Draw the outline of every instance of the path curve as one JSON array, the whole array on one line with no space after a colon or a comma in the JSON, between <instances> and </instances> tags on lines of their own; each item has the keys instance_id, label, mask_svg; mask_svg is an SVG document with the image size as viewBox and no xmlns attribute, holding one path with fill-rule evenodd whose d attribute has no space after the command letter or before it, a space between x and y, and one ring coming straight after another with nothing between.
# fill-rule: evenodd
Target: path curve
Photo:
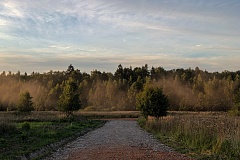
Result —
<instances>
[{"instance_id":1,"label":"path curve","mask_svg":"<svg viewBox=\"0 0 240 160\"><path fill-rule=\"evenodd\" d=\"M74 141L66 145L65 147L58 150L48 157L47 156L46 160L64 160L68 159L73 160L94 160L98 160L133 159L143 160L148 159L181 160L189 160L191 159L182 154L177 153L171 148L165 145L160 143L150 134L143 130L138 126L136 121L113 120L108 122L102 127L90 132L85 135L78 138Z\"/></svg>"}]
</instances>

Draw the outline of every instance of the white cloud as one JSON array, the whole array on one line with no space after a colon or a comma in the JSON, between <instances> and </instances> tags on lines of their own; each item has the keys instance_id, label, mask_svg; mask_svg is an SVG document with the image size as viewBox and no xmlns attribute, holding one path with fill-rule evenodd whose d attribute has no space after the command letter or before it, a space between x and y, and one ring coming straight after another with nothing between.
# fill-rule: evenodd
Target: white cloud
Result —
<instances>
[{"instance_id":1,"label":"white cloud","mask_svg":"<svg viewBox=\"0 0 240 160\"><path fill-rule=\"evenodd\" d=\"M200 44L196 45L196 47L203 47L201 46L203 45Z\"/></svg>"},{"instance_id":2,"label":"white cloud","mask_svg":"<svg viewBox=\"0 0 240 160\"><path fill-rule=\"evenodd\" d=\"M2 3L4 4L3 5L4 7L3 12L0 12L1 14L6 15L13 17L18 17L20 18L24 16L24 13L20 10L16 4L10 1L6 1Z\"/></svg>"},{"instance_id":3,"label":"white cloud","mask_svg":"<svg viewBox=\"0 0 240 160\"><path fill-rule=\"evenodd\" d=\"M6 20L2 19L0 19L0 26L4 26L8 24Z\"/></svg>"},{"instance_id":4,"label":"white cloud","mask_svg":"<svg viewBox=\"0 0 240 160\"><path fill-rule=\"evenodd\" d=\"M53 61L55 57L65 64L71 61L78 61L86 65L95 63L104 66L105 64L113 64L117 66L119 63L138 66L146 63L171 68L190 65L190 66L199 65L211 67L220 68L222 60L232 56L237 58L240 50L239 45L240 40L239 24L238 20L240 15L238 7L240 3L236 1L231 3L223 0L208 2L200 2L187 0L183 2L175 1L150 1L144 0L140 1L136 0L131 1L125 0L121 1L93 0L89 1L83 0L78 1L74 0L65 1L65 0L54 1L48 0L37 1L29 0L20 1L16 0L6 0L0 2L0 38L2 46L0 52L9 53L9 57L5 58L5 62L13 62L11 55L25 57L28 62L45 63L44 65L54 67L51 63L60 65ZM18 63L22 65L25 60L19 57ZM229 65L222 63L227 67L232 68L237 66ZM231 58L228 61L230 64Z\"/></svg>"}]
</instances>

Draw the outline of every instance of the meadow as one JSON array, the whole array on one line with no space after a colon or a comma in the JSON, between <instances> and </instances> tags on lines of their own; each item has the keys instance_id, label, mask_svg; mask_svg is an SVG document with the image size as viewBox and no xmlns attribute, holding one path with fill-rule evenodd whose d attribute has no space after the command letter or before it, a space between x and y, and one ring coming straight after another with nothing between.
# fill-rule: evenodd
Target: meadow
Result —
<instances>
[{"instance_id":1,"label":"meadow","mask_svg":"<svg viewBox=\"0 0 240 160\"><path fill-rule=\"evenodd\" d=\"M0 112L0 159L17 159L23 156L29 157L30 153L40 149L45 146L58 142L69 137L73 139L83 132L103 125L105 121L93 120L94 119L130 118L138 118L139 125L156 136L161 142L173 147L178 151L186 154L197 159L239 159L240 155L240 117L236 116L232 116L225 112L191 112L169 111L168 116L164 117L157 121L150 119L147 121L141 117L139 117L140 113L137 111L115 111L111 112L103 111L78 111L73 114L76 116L66 119L61 112L55 111L35 111L30 114L19 113L15 112ZM50 151L43 154L48 155Z\"/></svg>"},{"instance_id":2,"label":"meadow","mask_svg":"<svg viewBox=\"0 0 240 160\"><path fill-rule=\"evenodd\" d=\"M30 154L39 150L45 147L44 151L38 155L33 158L39 159L50 154L53 150L83 134L92 129L102 126L104 123L104 121L86 119L86 118L79 115L76 115L70 118L65 118L64 115L59 112L33 112L30 114L25 113L9 112L0 112L0 159L20 159L24 157L31 159Z\"/></svg>"},{"instance_id":3,"label":"meadow","mask_svg":"<svg viewBox=\"0 0 240 160\"><path fill-rule=\"evenodd\" d=\"M214 112L170 112L169 115L157 121L153 120L149 120L147 121L142 118L138 120L141 127L154 134L161 141L173 147L180 152L185 153L195 158L200 159L219 159L234 160L240 158L240 117L234 116L230 116L226 113Z\"/></svg>"},{"instance_id":4,"label":"meadow","mask_svg":"<svg viewBox=\"0 0 240 160\"><path fill-rule=\"evenodd\" d=\"M79 111L81 112L77 112L76 114L81 115L83 117L87 118L100 119L117 118L138 118L140 116L140 112L138 111Z\"/></svg>"}]
</instances>

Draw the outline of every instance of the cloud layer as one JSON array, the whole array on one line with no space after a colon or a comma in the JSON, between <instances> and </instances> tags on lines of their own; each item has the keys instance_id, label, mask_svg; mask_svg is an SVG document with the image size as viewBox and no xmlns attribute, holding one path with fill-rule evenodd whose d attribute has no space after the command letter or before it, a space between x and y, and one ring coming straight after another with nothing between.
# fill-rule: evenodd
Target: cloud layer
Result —
<instances>
[{"instance_id":1,"label":"cloud layer","mask_svg":"<svg viewBox=\"0 0 240 160\"><path fill-rule=\"evenodd\" d=\"M43 72L51 70L65 70L70 63L81 70L89 72L94 69L114 72L118 64L122 64L128 66L140 66L147 63L151 66L162 66L167 69L195 67L197 66L210 71L239 70L239 66L236 61L240 56L240 20L240 1L215 0L211 1L185 0L181 1L135 0L130 1L126 0L120 1L114 0L110 1L104 0L67 0L52 1L48 0L37 1L27 0L22 1L14 0L4 0L0 2L0 66L2 71L6 71L10 70L14 72L19 70L23 72L30 72L34 71Z\"/></svg>"}]
</instances>

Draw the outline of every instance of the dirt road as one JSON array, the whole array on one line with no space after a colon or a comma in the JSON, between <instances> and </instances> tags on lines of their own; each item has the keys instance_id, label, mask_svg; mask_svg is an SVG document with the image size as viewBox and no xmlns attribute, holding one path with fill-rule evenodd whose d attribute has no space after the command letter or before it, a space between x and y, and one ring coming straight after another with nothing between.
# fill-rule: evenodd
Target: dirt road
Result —
<instances>
[{"instance_id":1,"label":"dirt road","mask_svg":"<svg viewBox=\"0 0 240 160\"><path fill-rule=\"evenodd\" d=\"M136 121L117 120L113 120L108 122L102 127L90 132L83 136L68 144L63 148L60 149L45 159L53 160L57 159L84 160L132 160L158 159L171 160L189 160L190 158L176 152L171 148L160 143L150 134L143 130L138 126Z\"/></svg>"}]
</instances>

